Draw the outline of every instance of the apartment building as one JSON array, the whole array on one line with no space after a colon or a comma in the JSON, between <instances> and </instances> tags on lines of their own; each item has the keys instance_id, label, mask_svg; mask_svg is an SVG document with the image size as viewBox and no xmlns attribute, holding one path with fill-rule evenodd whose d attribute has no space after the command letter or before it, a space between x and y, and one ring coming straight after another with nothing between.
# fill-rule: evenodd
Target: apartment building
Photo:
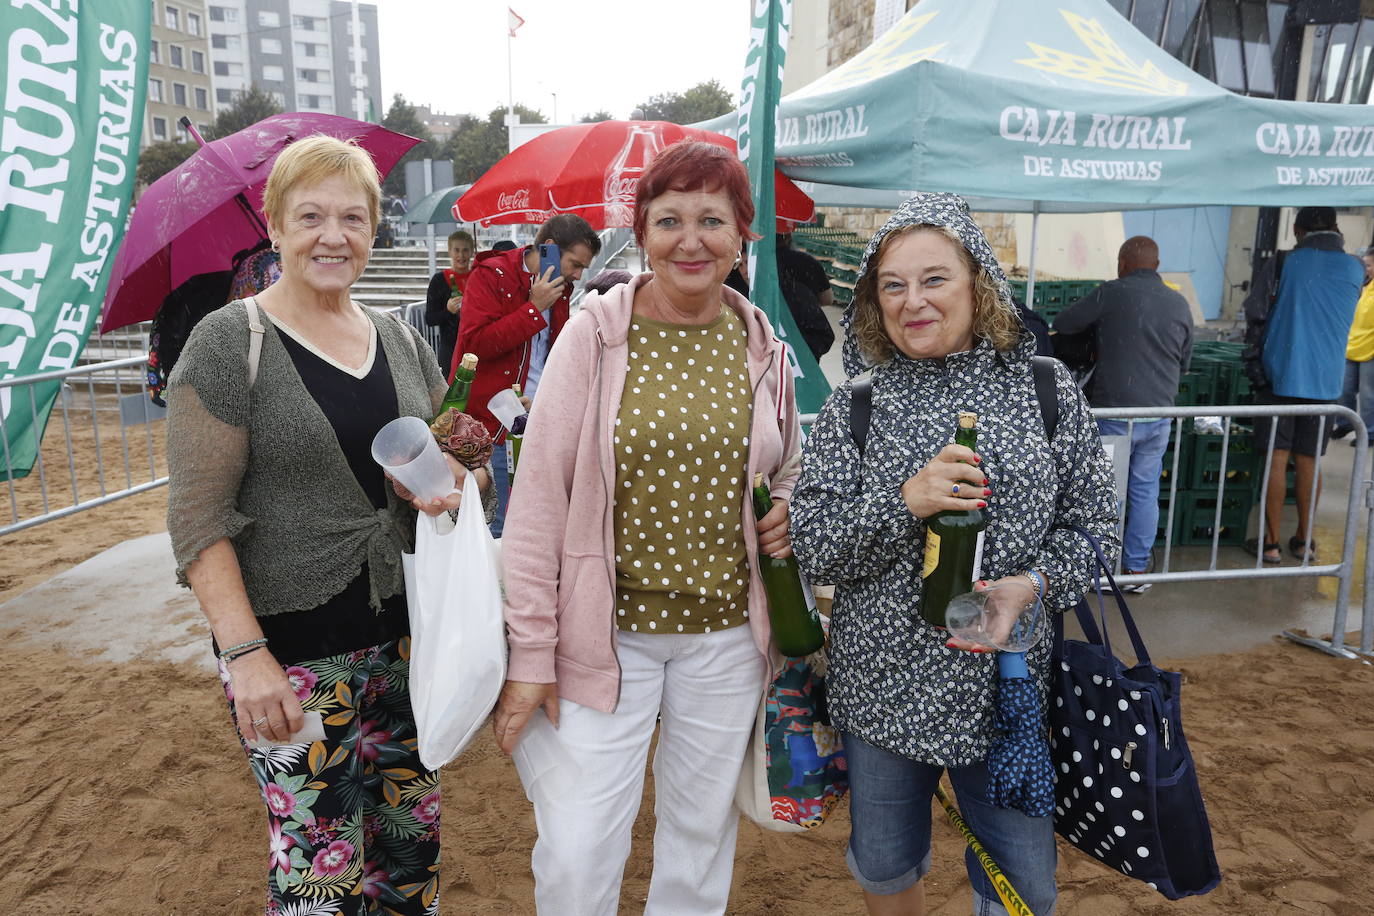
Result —
<instances>
[{"instance_id":1,"label":"apartment building","mask_svg":"<svg viewBox=\"0 0 1374 916\"><path fill-rule=\"evenodd\" d=\"M206 4L201 0L152 0L152 24L149 77L142 145L173 139L190 139L178 122L184 115L201 128L213 122L214 116Z\"/></svg>"},{"instance_id":2,"label":"apartment building","mask_svg":"<svg viewBox=\"0 0 1374 916\"><path fill-rule=\"evenodd\" d=\"M357 117L356 91L363 90L362 118L377 120L386 112L381 95L376 5L358 3L360 76L354 77L353 3L342 0L211 0L207 6L215 111L228 106L252 84L269 93L288 111L315 111Z\"/></svg>"}]
</instances>

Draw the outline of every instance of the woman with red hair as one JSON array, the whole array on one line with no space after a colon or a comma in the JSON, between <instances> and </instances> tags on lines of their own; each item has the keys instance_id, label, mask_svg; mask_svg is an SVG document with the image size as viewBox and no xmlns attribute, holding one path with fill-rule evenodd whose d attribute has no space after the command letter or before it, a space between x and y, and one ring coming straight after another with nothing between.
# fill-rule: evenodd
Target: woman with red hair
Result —
<instances>
[{"instance_id":1,"label":"woman with red hair","mask_svg":"<svg viewBox=\"0 0 1374 916\"><path fill-rule=\"evenodd\" d=\"M735 156L715 145L685 141L665 149L646 169L637 188L635 230L652 270L586 299L551 351L528 427L503 542L510 671L492 723L502 749L510 753L534 715L557 725L555 777L515 756L540 832L533 854L537 912L565 916L614 914L642 794L645 762L658 720L654 865L645 914L723 914L730 889L737 821L733 795L770 663L770 633L757 556L790 556L787 501L796 478L800 431L785 351L762 312L724 285L754 216L747 175ZM757 472L769 480L775 507L756 524L750 502L750 483Z\"/></svg>"}]
</instances>

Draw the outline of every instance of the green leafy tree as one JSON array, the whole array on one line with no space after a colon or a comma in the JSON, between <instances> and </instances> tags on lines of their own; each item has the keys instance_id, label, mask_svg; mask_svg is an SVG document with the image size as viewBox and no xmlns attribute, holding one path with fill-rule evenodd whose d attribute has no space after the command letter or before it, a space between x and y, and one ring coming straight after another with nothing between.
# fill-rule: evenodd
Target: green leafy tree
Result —
<instances>
[{"instance_id":1,"label":"green leafy tree","mask_svg":"<svg viewBox=\"0 0 1374 916\"><path fill-rule=\"evenodd\" d=\"M696 85L683 93L670 92L653 96L638 106L643 111L645 120L659 120L682 124L690 124L712 119L731 112L735 106L730 94L716 79Z\"/></svg>"},{"instance_id":2,"label":"green leafy tree","mask_svg":"<svg viewBox=\"0 0 1374 916\"><path fill-rule=\"evenodd\" d=\"M504 156L509 151L508 134L505 119L507 110L504 106L492 110L485 120L472 119L470 126L465 120L465 126L455 130L450 139L450 146L455 182L461 184L474 182ZM514 110L522 123L548 123L541 112L522 105L516 105Z\"/></svg>"},{"instance_id":3,"label":"green leafy tree","mask_svg":"<svg viewBox=\"0 0 1374 916\"><path fill-rule=\"evenodd\" d=\"M581 123L593 123L606 121L614 119L614 116L609 112L603 109L588 115L583 116L580 120Z\"/></svg>"},{"instance_id":4,"label":"green leafy tree","mask_svg":"<svg viewBox=\"0 0 1374 916\"><path fill-rule=\"evenodd\" d=\"M193 142L182 142L174 140L169 140L151 144L140 151L136 173L138 182L145 185L150 184L182 163L196 151L197 145Z\"/></svg>"},{"instance_id":5,"label":"green leafy tree","mask_svg":"<svg viewBox=\"0 0 1374 916\"><path fill-rule=\"evenodd\" d=\"M283 109L272 95L253 84L248 90L235 99L232 105L220 112L206 137L207 141L226 137L258 122L272 115L281 113Z\"/></svg>"},{"instance_id":6,"label":"green leafy tree","mask_svg":"<svg viewBox=\"0 0 1374 916\"><path fill-rule=\"evenodd\" d=\"M423 141L411 148L399 161L383 181L383 193L389 196L399 196L405 194L405 163L436 157L438 147L428 129L419 116L415 107L407 102L400 93L393 95L392 104L381 122L382 127L418 138Z\"/></svg>"}]
</instances>

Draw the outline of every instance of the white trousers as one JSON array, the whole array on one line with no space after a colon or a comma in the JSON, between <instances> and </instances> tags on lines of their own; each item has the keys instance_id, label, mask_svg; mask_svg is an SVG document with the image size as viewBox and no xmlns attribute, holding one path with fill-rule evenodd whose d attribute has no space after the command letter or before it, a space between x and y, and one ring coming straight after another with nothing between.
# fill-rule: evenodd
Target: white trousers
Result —
<instances>
[{"instance_id":1,"label":"white trousers","mask_svg":"<svg viewBox=\"0 0 1374 916\"><path fill-rule=\"evenodd\" d=\"M621 684L618 708L612 715L562 700L557 743L576 774L575 791L550 792L546 780L525 786L534 804L538 838L531 857L539 916L615 916L624 869L631 847L631 830L642 801L646 757L658 716L662 718L654 761L656 824L653 869L645 916L719 916L725 912L731 884L738 818L733 802L741 765L763 689L765 666L747 625L712 634L655 635L626 632L617 634Z\"/></svg>"}]
</instances>

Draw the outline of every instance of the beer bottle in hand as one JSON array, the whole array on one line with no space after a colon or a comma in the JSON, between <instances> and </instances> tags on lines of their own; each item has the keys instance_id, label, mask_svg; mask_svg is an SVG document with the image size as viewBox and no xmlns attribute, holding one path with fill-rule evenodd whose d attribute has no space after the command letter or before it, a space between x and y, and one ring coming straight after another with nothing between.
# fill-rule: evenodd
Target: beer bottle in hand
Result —
<instances>
[{"instance_id":1,"label":"beer bottle in hand","mask_svg":"<svg viewBox=\"0 0 1374 916\"><path fill-rule=\"evenodd\" d=\"M465 353L462 357L459 365L454 371L454 379L445 395L437 415L442 415L450 409L455 408L461 412L466 412L472 382L475 376L475 370L478 360L477 355L470 353Z\"/></svg>"},{"instance_id":2,"label":"beer bottle in hand","mask_svg":"<svg viewBox=\"0 0 1374 916\"><path fill-rule=\"evenodd\" d=\"M923 568L922 618L930 625L941 628L946 626L946 608L951 598L971 590L973 582L980 578L983 540L988 517L983 509L953 510L940 512L928 519ZM960 411L954 443L976 451L977 429L977 414L969 411Z\"/></svg>"},{"instance_id":3,"label":"beer bottle in hand","mask_svg":"<svg viewBox=\"0 0 1374 916\"><path fill-rule=\"evenodd\" d=\"M819 649L824 644L824 634L812 594L802 581L795 557L777 559L760 552L758 559L760 575L766 591L770 623L774 640L780 652L785 656L796 657L805 656ZM772 499L761 473L754 476L753 500L756 519L762 519L773 507Z\"/></svg>"}]
</instances>

